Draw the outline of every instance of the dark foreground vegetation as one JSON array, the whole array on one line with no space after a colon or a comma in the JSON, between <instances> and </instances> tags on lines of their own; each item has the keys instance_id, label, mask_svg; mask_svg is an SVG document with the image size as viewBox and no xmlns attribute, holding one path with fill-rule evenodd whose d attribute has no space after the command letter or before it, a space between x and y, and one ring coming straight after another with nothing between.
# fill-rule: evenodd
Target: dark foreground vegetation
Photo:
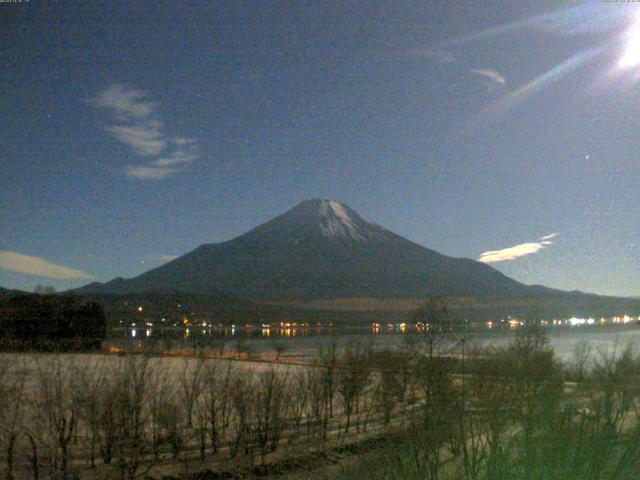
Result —
<instances>
[{"instance_id":1,"label":"dark foreground vegetation","mask_svg":"<svg viewBox=\"0 0 640 480\"><path fill-rule=\"evenodd\" d=\"M25 350L50 351L86 351L100 348L106 332L106 317L101 306L95 302L86 302L74 297L65 296L24 294L0 299L0 350L20 351Z\"/></svg>"},{"instance_id":2,"label":"dark foreground vegetation","mask_svg":"<svg viewBox=\"0 0 640 480\"><path fill-rule=\"evenodd\" d=\"M307 366L287 366L202 358L155 358L151 353L125 356L70 355L5 355L0 358L0 474L7 479L38 478L216 478L263 477L284 473L302 478L473 479L627 479L640 477L640 428L636 417L640 406L640 358L631 350L593 352L585 345L576 350L574 361L566 366L556 361L543 332L533 326L521 332L508 347L479 351L460 343L460 357L438 357L437 338L427 334L397 350L375 350L359 344L322 350ZM327 458L347 458L325 474Z\"/></svg>"},{"instance_id":3,"label":"dark foreground vegetation","mask_svg":"<svg viewBox=\"0 0 640 480\"><path fill-rule=\"evenodd\" d=\"M594 352L588 344L582 344L575 350L572 364L564 365L556 361L543 333L534 328L521 333L509 347L483 352L465 365L465 374L456 375L440 362L424 360L418 368L415 378L424 403L407 417L404 425L393 432L383 450L373 451L361 458L358 465L341 469L339 478L400 479L446 479L483 480L506 479L621 479L640 478L640 426L637 421L640 404L640 358L631 347Z\"/></svg>"}]
</instances>

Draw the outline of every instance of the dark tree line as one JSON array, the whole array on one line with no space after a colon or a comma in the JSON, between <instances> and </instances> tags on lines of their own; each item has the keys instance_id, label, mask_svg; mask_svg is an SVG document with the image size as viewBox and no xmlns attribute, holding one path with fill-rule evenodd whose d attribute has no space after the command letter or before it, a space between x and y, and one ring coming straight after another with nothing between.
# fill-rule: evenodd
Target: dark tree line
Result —
<instances>
[{"instance_id":1,"label":"dark tree line","mask_svg":"<svg viewBox=\"0 0 640 480\"><path fill-rule=\"evenodd\" d=\"M74 297L43 295L24 295L0 300L0 344L6 349L29 350L86 350L99 348L106 334L106 317L101 306L94 302L84 302Z\"/></svg>"}]
</instances>

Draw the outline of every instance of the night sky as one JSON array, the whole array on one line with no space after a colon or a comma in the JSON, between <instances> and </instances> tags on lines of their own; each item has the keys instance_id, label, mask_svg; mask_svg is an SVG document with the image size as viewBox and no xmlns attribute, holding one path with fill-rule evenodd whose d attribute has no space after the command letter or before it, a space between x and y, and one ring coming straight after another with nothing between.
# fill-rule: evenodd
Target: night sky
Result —
<instances>
[{"instance_id":1,"label":"night sky","mask_svg":"<svg viewBox=\"0 0 640 480\"><path fill-rule=\"evenodd\" d=\"M119 276L132 277L205 243L226 241L310 198L330 198L346 203L365 217L415 242L449 255L480 259L518 280L560 288L619 295L640 295L640 7L632 3L600 2L434 2L178 2L51 2L0 3L0 287L32 290L38 284L55 286L59 290Z\"/></svg>"}]
</instances>

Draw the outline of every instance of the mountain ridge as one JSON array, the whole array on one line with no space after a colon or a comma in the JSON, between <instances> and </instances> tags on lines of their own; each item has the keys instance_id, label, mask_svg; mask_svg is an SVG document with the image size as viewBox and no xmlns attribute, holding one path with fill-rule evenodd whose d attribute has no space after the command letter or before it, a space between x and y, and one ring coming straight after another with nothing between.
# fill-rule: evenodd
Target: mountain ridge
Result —
<instances>
[{"instance_id":1,"label":"mountain ridge","mask_svg":"<svg viewBox=\"0 0 640 480\"><path fill-rule=\"evenodd\" d=\"M131 279L117 278L103 284L95 282L74 291L80 293L103 293L122 294L146 292L177 292L219 295L225 294L257 302L321 300L356 297L391 298L421 298L429 295L466 296L533 297L543 295L572 294L538 285L529 286L510 278L488 265L468 258L449 257L418 244L365 219L347 205L330 199L313 199L303 201L284 213L226 242L204 244L180 257Z\"/></svg>"}]
</instances>

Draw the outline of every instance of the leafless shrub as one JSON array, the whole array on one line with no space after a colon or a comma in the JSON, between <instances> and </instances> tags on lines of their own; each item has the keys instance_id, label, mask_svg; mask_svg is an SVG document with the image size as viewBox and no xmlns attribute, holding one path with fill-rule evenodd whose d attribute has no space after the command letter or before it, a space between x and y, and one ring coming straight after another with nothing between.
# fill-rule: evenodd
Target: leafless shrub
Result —
<instances>
[{"instance_id":1,"label":"leafless shrub","mask_svg":"<svg viewBox=\"0 0 640 480\"><path fill-rule=\"evenodd\" d=\"M592 357L593 349L592 345L586 341L579 341L574 347L572 354L572 361L566 366L568 377L571 380L581 382L585 380L587 376L589 368L589 363Z\"/></svg>"},{"instance_id":2,"label":"leafless shrub","mask_svg":"<svg viewBox=\"0 0 640 480\"><path fill-rule=\"evenodd\" d=\"M616 347L608 349L599 350L594 362L592 371L584 384L588 389L589 408L599 418L603 421L607 429L616 431L620 430L632 412L638 413L638 399L640 399L640 358L632 345L628 344L621 352Z\"/></svg>"}]
</instances>

